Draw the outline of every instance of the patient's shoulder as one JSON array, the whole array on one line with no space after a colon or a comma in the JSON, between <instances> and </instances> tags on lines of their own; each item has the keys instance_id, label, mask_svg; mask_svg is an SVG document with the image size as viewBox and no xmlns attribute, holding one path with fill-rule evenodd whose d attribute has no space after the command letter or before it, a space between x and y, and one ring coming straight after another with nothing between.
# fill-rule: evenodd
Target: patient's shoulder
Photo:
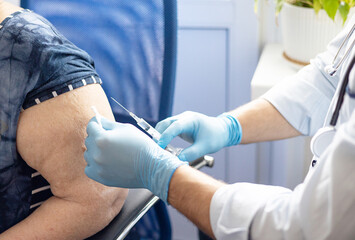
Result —
<instances>
[{"instance_id":1,"label":"patient's shoulder","mask_svg":"<svg viewBox=\"0 0 355 240\"><path fill-rule=\"evenodd\" d=\"M91 180L86 177L84 170L86 163L84 159L86 131L86 126L88 122L94 115L90 107L94 105L102 115L110 119L114 119L107 98L99 84L91 84L63 94L27 109L20 116L17 134L17 149L24 160L32 167L41 173L51 185L53 194L63 196L73 189L77 189L71 185L76 182L77 186L87 187L95 185ZM69 194L76 194L74 191ZM78 183L86 183L82 185Z\"/></svg>"},{"instance_id":2,"label":"patient's shoulder","mask_svg":"<svg viewBox=\"0 0 355 240\"><path fill-rule=\"evenodd\" d=\"M17 136L17 147L18 151L27 164L35 169L49 182L52 193L56 198L63 199L68 203L72 203L77 207L82 205L86 211L81 211L78 220L84 219L98 230L110 221L120 210L127 194L127 190L107 187L90 179L86 176L84 171L86 164L84 159L86 131L86 127L89 120L95 115L90 106L95 106L101 115L113 120L113 115L109 104L105 94L99 84L91 84L73 90L29 108L22 112L18 123ZM61 211L62 205L58 204L53 211ZM84 229L78 229L79 232Z\"/></svg>"}]
</instances>

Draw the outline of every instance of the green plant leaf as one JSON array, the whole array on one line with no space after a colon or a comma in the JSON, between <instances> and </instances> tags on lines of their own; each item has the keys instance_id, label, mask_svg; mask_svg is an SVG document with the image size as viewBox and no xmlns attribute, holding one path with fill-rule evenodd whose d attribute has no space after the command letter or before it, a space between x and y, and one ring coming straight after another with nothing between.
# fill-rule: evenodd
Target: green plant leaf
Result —
<instances>
[{"instance_id":1,"label":"green plant leaf","mask_svg":"<svg viewBox=\"0 0 355 240\"><path fill-rule=\"evenodd\" d=\"M334 20L334 18L338 9L339 5L339 4L338 0L324 0L323 9L324 7L324 9L327 13L329 17L333 20Z\"/></svg>"},{"instance_id":2,"label":"green plant leaf","mask_svg":"<svg viewBox=\"0 0 355 240\"><path fill-rule=\"evenodd\" d=\"M315 12L317 15L319 11L322 7L320 0L314 0L313 3L313 7L315 11Z\"/></svg>"},{"instance_id":3,"label":"green plant leaf","mask_svg":"<svg viewBox=\"0 0 355 240\"><path fill-rule=\"evenodd\" d=\"M343 20L343 24L344 24L347 18L350 8L350 6L348 5L349 4L343 1L342 0L339 6L339 12Z\"/></svg>"}]
</instances>

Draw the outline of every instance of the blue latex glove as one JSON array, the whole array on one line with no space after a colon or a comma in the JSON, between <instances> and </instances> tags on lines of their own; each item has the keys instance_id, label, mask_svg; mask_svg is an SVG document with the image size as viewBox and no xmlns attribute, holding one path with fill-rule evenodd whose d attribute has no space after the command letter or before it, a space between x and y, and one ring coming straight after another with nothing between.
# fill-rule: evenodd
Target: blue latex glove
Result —
<instances>
[{"instance_id":1,"label":"blue latex glove","mask_svg":"<svg viewBox=\"0 0 355 240\"><path fill-rule=\"evenodd\" d=\"M223 114L217 117L211 117L198 113L189 111L166 119L157 124L156 129L162 134L158 143L163 149L169 144L172 139L178 136L187 141L193 143L191 146L183 150L178 157L184 161L192 161L206 154L213 153L225 147L238 144L240 143L242 136L242 131L240 123L233 117L227 114Z\"/></svg>"},{"instance_id":2,"label":"blue latex glove","mask_svg":"<svg viewBox=\"0 0 355 240\"><path fill-rule=\"evenodd\" d=\"M88 136L85 142L87 149L84 155L87 165L85 172L88 177L105 185L110 186L128 188L146 188L167 203L168 189L171 178L175 170L180 166L186 164L168 152L164 150L145 134L132 125L113 122L104 118L101 119L102 127L97 123L96 118L92 118L88 124L87 129Z\"/></svg>"}]
</instances>

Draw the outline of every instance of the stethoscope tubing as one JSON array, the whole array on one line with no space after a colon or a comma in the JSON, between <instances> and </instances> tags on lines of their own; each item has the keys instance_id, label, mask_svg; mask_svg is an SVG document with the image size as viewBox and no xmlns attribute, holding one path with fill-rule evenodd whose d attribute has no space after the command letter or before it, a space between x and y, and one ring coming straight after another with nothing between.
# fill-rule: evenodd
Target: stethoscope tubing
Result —
<instances>
[{"instance_id":1,"label":"stethoscope tubing","mask_svg":"<svg viewBox=\"0 0 355 240\"><path fill-rule=\"evenodd\" d=\"M340 111L344 101L345 95L347 91L347 87L349 83L349 77L355 63L355 54L350 62L342 79L342 82L338 94L338 96L335 107L328 126L326 126L318 130L314 137L312 138L310 146L311 150L314 155L311 166L314 167L317 162L317 160L329 145L333 139L335 135L336 131L335 127L339 118ZM334 75L338 69L348 56L352 50L355 44L355 39L351 45L348 49L343 57L339 62L336 67L332 66L333 70L330 74L330 76L334 76ZM339 53L355 29L355 23L345 39L342 43L333 61L333 64Z\"/></svg>"},{"instance_id":2,"label":"stethoscope tubing","mask_svg":"<svg viewBox=\"0 0 355 240\"><path fill-rule=\"evenodd\" d=\"M344 99L346 92L347 87L349 82L349 76L352 69L355 63L355 54L354 56L349 64L343 79L336 105L330 121L330 126L335 126L339 117L339 115Z\"/></svg>"}]
</instances>

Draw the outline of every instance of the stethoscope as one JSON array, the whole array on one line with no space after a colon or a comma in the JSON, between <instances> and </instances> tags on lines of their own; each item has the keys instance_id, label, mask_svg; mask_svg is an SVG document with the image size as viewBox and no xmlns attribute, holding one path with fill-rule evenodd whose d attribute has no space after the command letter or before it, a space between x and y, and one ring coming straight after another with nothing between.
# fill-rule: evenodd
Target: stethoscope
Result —
<instances>
[{"instance_id":1,"label":"stethoscope","mask_svg":"<svg viewBox=\"0 0 355 240\"><path fill-rule=\"evenodd\" d=\"M335 126L339 117L340 112L344 99L347 88L349 81L349 77L352 67L355 63L355 55L349 65L343 78L338 97L329 125L318 130L312 139L310 144L311 150L314 156L312 163L312 167L316 166L317 160L330 144L335 136L336 130ZM325 70L331 77L335 75L338 70L348 57L351 51L355 44L355 38L350 46L342 57L337 64L336 61L339 54L343 47L351 36L355 29L355 23L352 28L344 40L339 48L337 53L334 58L331 65L326 66Z\"/></svg>"}]
</instances>

